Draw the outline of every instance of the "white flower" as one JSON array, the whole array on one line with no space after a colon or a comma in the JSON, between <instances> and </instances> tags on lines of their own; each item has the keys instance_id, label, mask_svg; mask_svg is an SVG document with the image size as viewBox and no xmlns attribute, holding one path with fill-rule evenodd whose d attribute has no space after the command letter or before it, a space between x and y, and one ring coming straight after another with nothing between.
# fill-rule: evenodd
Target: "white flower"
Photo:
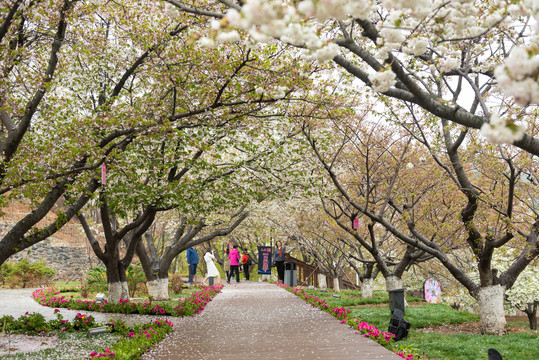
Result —
<instances>
[{"instance_id":1,"label":"white flower","mask_svg":"<svg viewBox=\"0 0 539 360\"><path fill-rule=\"evenodd\" d=\"M299 3L297 7L298 11L308 17L311 17L315 15L315 8L313 2L310 0L304 0Z\"/></svg>"},{"instance_id":2,"label":"white flower","mask_svg":"<svg viewBox=\"0 0 539 360\"><path fill-rule=\"evenodd\" d=\"M252 30L248 32L250 33L249 34L255 42L260 43L266 43L270 41L270 37L256 30Z\"/></svg>"},{"instance_id":3,"label":"white flower","mask_svg":"<svg viewBox=\"0 0 539 360\"><path fill-rule=\"evenodd\" d=\"M215 48L216 46L216 44L214 40L210 38L204 37L203 37L198 40L198 45L203 48Z\"/></svg>"},{"instance_id":4,"label":"white flower","mask_svg":"<svg viewBox=\"0 0 539 360\"><path fill-rule=\"evenodd\" d=\"M280 86L273 92L272 97L276 99L281 99L285 97L286 95L286 91L288 91L288 88L283 86Z\"/></svg>"},{"instance_id":5,"label":"white flower","mask_svg":"<svg viewBox=\"0 0 539 360\"><path fill-rule=\"evenodd\" d=\"M536 71L539 66L539 57L535 56L534 57L530 57L526 49L519 47L515 47L505 62L505 67L511 77L515 80L521 80L528 76Z\"/></svg>"},{"instance_id":6,"label":"white flower","mask_svg":"<svg viewBox=\"0 0 539 360\"><path fill-rule=\"evenodd\" d=\"M381 71L374 73L369 74L369 79L372 84L372 90L380 92L386 92L391 86L395 85L396 81L396 75L390 70L385 71Z\"/></svg>"},{"instance_id":7,"label":"white flower","mask_svg":"<svg viewBox=\"0 0 539 360\"><path fill-rule=\"evenodd\" d=\"M219 30L221 26L221 25L220 21L216 20L212 20L210 24L211 28L214 30Z\"/></svg>"},{"instance_id":8,"label":"white flower","mask_svg":"<svg viewBox=\"0 0 539 360\"><path fill-rule=\"evenodd\" d=\"M407 169L411 169L415 167L414 166L412 163L407 163L407 166L406 164Z\"/></svg>"},{"instance_id":9,"label":"white flower","mask_svg":"<svg viewBox=\"0 0 539 360\"><path fill-rule=\"evenodd\" d=\"M359 18L364 20L368 18L369 16L376 8L375 2L371 0L363 0L361 1L347 1L346 3L348 11L351 16L355 18Z\"/></svg>"},{"instance_id":10,"label":"white flower","mask_svg":"<svg viewBox=\"0 0 539 360\"><path fill-rule=\"evenodd\" d=\"M406 49L408 53L417 56L423 55L427 50L427 48L429 44L427 39L423 38L416 37L411 39L408 43L409 48Z\"/></svg>"},{"instance_id":11,"label":"white flower","mask_svg":"<svg viewBox=\"0 0 539 360\"><path fill-rule=\"evenodd\" d=\"M179 13L176 8L176 7L168 3L166 3L165 6L164 11L166 15L172 18L177 18L179 14Z\"/></svg>"},{"instance_id":12,"label":"white flower","mask_svg":"<svg viewBox=\"0 0 539 360\"><path fill-rule=\"evenodd\" d=\"M512 122L508 123L506 119L499 116L500 115L493 114L490 119L490 123L483 124L480 131L483 136L490 142L494 144L501 144L508 143L510 144L523 138L524 134L523 128L521 126L517 125Z\"/></svg>"},{"instance_id":13,"label":"white flower","mask_svg":"<svg viewBox=\"0 0 539 360\"><path fill-rule=\"evenodd\" d=\"M457 68L460 66L460 60L456 58L448 57L440 59L439 60L439 67L440 71L444 72L448 72Z\"/></svg>"},{"instance_id":14,"label":"white flower","mask_svg":"<svg viewBox=\"0 0 539 360\"><path fill-rule=\"evenodd\" d=\"M235 42L240 40L240 36L238 32L235 30L227 32L221 32L217 35L217 39L218 41L227 42Z\"/></svg>"},{"instance_id":15,"label":"white flower","mask_svg":"<svg viewBox=\"0 0 539 360\"><path fill-rule=\"evenodd\" d=\"M539 83L535 80L534 75L539 67L539 56L530 56L525 48L515 47L510 56L506 59L504 64L496 68L494 73L499 85L520 104L525 105L532 103L539 103Z\"/></svg>"},{"instance_id":16,"label":"white flower","mask_svg":"<svg viewBox=\"0 0 539 360\"><path fill-rule=\"evenodd\" d=\"M393 49L394 48L390 45L388 44L383 46L378 49L378 54L377 52L376 57L382 61L384 61L388 59L389 55Z\"/></svg>"},{"instance_id":17,"label":"white flower","mask_svg":"<svg viewBox=\"0 0 539 360\"><path fill-rule=\"evenodd\" d=\"M433 5L430 0L382 0L382 2L386 8L393 9L409 9L412 13L416 14L420 17L424 16L431 10Z\"/></svg>"},{"instance_id":18,"label":"white flower","mask_svg":"<svg viewBox=\"0 0 539 360\"><path fill-rule=\"evenodd\" d=\"M255 93L259 95L263 95L265 91L264 88L260 87L256 87L255 92Z\"/></svg>"},{"instance_id":19,"label":"white flower","mask_svg":"<svg viewBox=\"0 0 539 360\"><path fill-rule=\"evenodd\" d=\"M338 55L339 49L340 49L338 45L334 43L330 43L326 45L315 51L313 55L315 56L317 60L321 63L331 60L336 56Z\"/></svg>"},{"instance_id":20,"label":"white flower","mask_svg":"<svg viewBox=\"0 0 539 360\"><path fill-rule=\"evenodd\" d=\"M394 28L383 28L380 32L381 35L386 42L393 43L402 43L405 39L405 37L403 33L400 29Z\"/></svg>"},{"instance_id":21,"label":"white flower","mask_svg":"<svg viewBox=\"0 0 539 360\"><path fill-rule=\"evenodd\" d=\"M242 16L238 10L234 9L230 9L226 14L226 19L231 26L241 28L247 28L248 26L247 22Z\"/></svg>"}]
</instances>

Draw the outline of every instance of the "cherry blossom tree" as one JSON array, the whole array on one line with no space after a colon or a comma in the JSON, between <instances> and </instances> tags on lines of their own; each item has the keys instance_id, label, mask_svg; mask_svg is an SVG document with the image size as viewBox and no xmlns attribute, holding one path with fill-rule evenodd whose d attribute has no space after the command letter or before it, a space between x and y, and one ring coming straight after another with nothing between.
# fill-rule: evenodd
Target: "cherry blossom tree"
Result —
<instances>
[{"instance_id":1,"label":"cherry blossom tree","mask_svg":"<svg viewBox=\"0 0 539 360\"><path fill-rule=\"evenodd\" d=\"M380 2L370 1L335 1L327 2L307 0L290 3L274 0L250 0L240 4L230 1L220 0L229 7L224 20L214 26L224 33L236 32L231 27L245 30L247 36L256 43L271 37L304 49L306 57L326 61L331 60L342 69L376 92L383 99L417 105L431 115L481 132L490 141L496 143L509 143L534 155L539 155L539 143L534 125L535 113L529 103L537 103L537 83L536 74L539 62L536 47L537 35L531 25L530 19L537 14L538 8L533 1L501 2L470 0L449 2L421 0L410 1L386 0Z\"/></svg>"},{"instance_id":2,"label":"cherry blossom tree","mask_svg":"<svg viewBox=\"0 0 539 360\"><path fill-rule=\"evenodd\" d=\"M173 261L177 256L188 248L197 245L210 242L219 237L226 236L236 229L245 219L250 214L242 209L231 215L229 221L224 221L221 219L215 219L215 223L207 224L207 219L198 218L192 221L185 216L182 217L173 234L171 241L159 251L155 246L155 241L150 232L145 233L145 242L138 242L137 253L140 260L146 276L148 293L154 300L165 300L169 298L168 291L168 279L170 267Z\"/></svg>"},{"instance_id":3,"label":"cherry blossom tree","mask_svg":"<svg viewBox=\"0 0 539 360\"><path fill-rule=\"evenodd\" d=\"M396 238L419 251L439 260L455 279L459 281L479 303L483 332L500 334L504 332L505 319L503 305L505 291L511 288L520 274L538 255L535 183L526 179L534 175L527 170L535 158L528 153L485 144L481 138L465 129L460 129L443 120L443 128L439 131L434 127L421 126L415 107L395 107L383 112L390 119L397 119L398 126L390 126L364 118L360 126L340 121L333 127L344 140L338 145L315 141L313 127L305 127L305 133L318 159L341 196L339 210L350 219L356 216L368 223L383 227ZM518 249L503 271L492 262L493 255L509 248ZM472 278L455 258L463 250L469 255L478 276ZM325 131L328 124L317 125Z\"/></svg>"},{"instance_id":4,"label":"cherry blossom tree","mask_svg":"<svg viewBox=\"0 0 539 360\"><path fill-rule=\"evenodd\" d=\"M4 77L0 108L3 127L2 204L14 199L31 202L34 210L0 239L0 264L10 256L51 236L83 207L101 185L99 169L105 161L109 166L124 156L122 172L137 174L136 155L144 146L141 141L135 151L132 144L138 137L145 137L148 144L164 135L171 137L174 132L183 133L187 141L177 142L177 151L203 150L198 142L212 143L209 137L220 138L220 146L236 134L264 132L260 130L263 122L246 124L240 121L254 111L259 119L269 119L274 113L282 117L286 114L286 107L268 110L266 106L291 95L294 81L302 78L302 68L292 61L272 67L277 57L268 52L259 68L253 65L257 56L242 45L210 50L201 48L193 41L195 34L207 23L189 15L171 17L163 12L162 3L156 1L87 3L76 1L54 1L48 4L14 0L1 9L1 39ZM66 199L64 208L54 220L45 225L40 222L63 195ZM128 197L108 197L108 203L113 206ZM151 204L156 194L149 191L147 204ZM284 140L275 136L269 138L276 145ZM244 141L243 147L255 147L257 143ZM134 196L125 204L133 207ZM247 161L241 171L250 171ZM124 184L134 184L137 180L125 180Z\"/></svg>"}]
</instances>

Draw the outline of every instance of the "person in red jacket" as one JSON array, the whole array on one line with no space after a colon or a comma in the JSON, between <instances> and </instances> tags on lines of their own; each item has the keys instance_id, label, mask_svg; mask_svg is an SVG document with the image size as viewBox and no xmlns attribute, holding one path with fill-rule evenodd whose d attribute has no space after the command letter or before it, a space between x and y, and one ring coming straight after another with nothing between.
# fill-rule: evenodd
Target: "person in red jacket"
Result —
<instances>
[{"instance_id":1,"label":"person in red jacket","mask_svg":"<svg viewBox=\"0 0 539 360\"><path fill-rule=\"evenodd\" d=\"M239 266L241 257L240 256L238 249L238 245L234 244L232 249L229 254L230 262L230 271L227 278L227 283L231 284L230 283L230 278L234 275L236 279L237 284L238 283L240 282L239 275Z\"/></svg>"},{"instance_id":2,"label":"person in red jacket","mask_svg":"<svg viewBox=\"0 0 539 360\"><path fill-rule=\"evenodd\" d=\"M249 281L250 280L249 267L250 267L252 263L249 255L246 250L247 249L242 249L242 253L243 253L241 261L243 267L243 271L245 278L245 280Z\"/></svg>"}]
</instances>

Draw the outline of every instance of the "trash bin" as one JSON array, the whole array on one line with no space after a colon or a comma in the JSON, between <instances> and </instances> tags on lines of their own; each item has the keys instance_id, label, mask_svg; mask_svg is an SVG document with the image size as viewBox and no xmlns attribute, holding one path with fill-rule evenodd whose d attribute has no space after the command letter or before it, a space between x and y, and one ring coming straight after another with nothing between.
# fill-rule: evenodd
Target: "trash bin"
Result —
<instances>
[{"instance_id":1,"label":"trash bin","mask_svg":"<svg viewBox=\"0 0 539 360\"><path fill-rule=\"evenodd\" d=\"M297 277L296 262L291 261L289 262L285 262L285 268L284 281L287 286L289 286L293 287L297 286Z\"/></svg>"},{"instance_id":2,"label":"trash bin","mask_svg":"<svg viewBox=\"0 0 539 360\"><path fill-rule=\"evenodd\" d=\"M389 290L389 307L392 315L394 315L395 310L398 310L396 316L402 318L404 317L405 310L405 306L404 289L400 288L400 289ZM398 316L402 313L402 316Z\"/></svg>"},{"instance_id":3,"label":"trash bin","mask_svg":"<svg viewBox=\"0 0 539 360\"><path fill-rule=\"evenodd\" d=\"M407 337L409 329L411 325L411 324L403 319L392 317L390 320L390 325L389 323L388 331L389 333L393 333L395 335L394 340L394 341L398 341L406 337Z\"/></svg>"},{"instance_id":4,"label":"trash bin","mask_svg":"<svg viewBox=\"0 0 539 360\"><path fill-rule=\"evenodd\" d=\"M210 276L209 279L209 286L213 286L214 284L214 277Z\"/></svg>"},{"instance_id":5,"label":"trash bin","mask_svg":"<svg viewBox=\"0 0 539 360\"><path fill-rule=\"evenodd\" d=\"M406 337L407 337L409 328L410 328L410 323L404 320L405 302L404 289L399 289L389 290L389 307L391 312L392 318L391 316L388 332L395 334L394 340L397 341Z\"/></svg>"}]
</instances>

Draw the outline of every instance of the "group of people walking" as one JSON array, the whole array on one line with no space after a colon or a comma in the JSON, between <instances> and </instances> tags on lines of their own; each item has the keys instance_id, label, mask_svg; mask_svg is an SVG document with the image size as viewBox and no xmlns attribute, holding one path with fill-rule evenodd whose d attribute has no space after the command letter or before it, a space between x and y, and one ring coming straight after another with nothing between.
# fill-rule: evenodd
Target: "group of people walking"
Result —
<instances>
[{"instance_id":1,"label":"group of people walking","mask_svg":"<svg viewBox=\"0 0 539 360\"><path fill-rule=\"evenodd\" d=\"M240 268L242 268L242 271L246 280L250 280L250 267L252 264L251 258L245 249L242 250L242 255L240 255L239 248L238 244L229 244L229 247L225 250L224 261L224 271L227 277L227 283L229 283L233 276L237 283L241 282L240 281Z\"/></svg>"},{"instance_id":2,"label":"group of people walking","mask_svg":"<svg viewBox=\"0 0 539 360\"><path fill-rule=\"evenodd\" d=\"M252 264L251 257L244 248L240 256L239 245L230 243L224 254L223 259L224 264L223 269L226 275L226 280L229 285L233 277L238 284L240 281L240 267L244 275L245 280L250 280L250 268ZM207 273L202 283L204 283L210 278L217 278L217 282L221 282L220 273L216 266L217 261L214 255L214 251L209 247L205 249L204 259L207 269ZM279 281L284 282L284 264L286 256L286 251L281 242L277 241L273 256L273 263L277 270ZM189 269L188 286L193 285L199 259L199 255L195 249L192 247L187 249L186 256Z\"/></svg>"}]
</instances>

